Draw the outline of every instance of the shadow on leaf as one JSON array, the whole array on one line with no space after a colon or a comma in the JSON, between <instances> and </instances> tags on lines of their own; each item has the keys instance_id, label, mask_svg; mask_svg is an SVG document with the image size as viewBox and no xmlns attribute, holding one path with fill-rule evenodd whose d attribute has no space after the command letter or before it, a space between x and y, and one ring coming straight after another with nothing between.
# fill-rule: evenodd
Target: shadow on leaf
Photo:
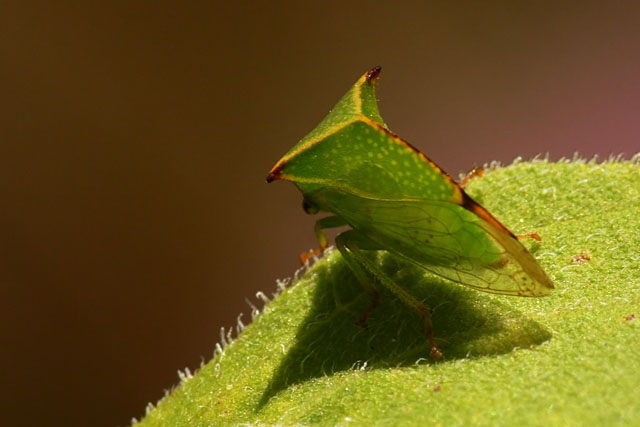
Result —
<instances>
[{"instance_id":1,"label":"shadow on leaf","mask_svg":"<svg viewBox=\"0 0 640 427\"><path fill-rule=\"evenodd\" d=\"M333 262L323 263L314 268L316 276L311 310L297 330L295 343L276 370L259 403L258 410L279 392L292 385L339 372L365 366L369 369L414 365L418 363L434 363L429 360L429 349L421 318L417 313L380 286L380 304L369 317L368 328L362 329L354 324L369 304L369 299L343 260L338 255ZM523 316L520 312L481 293L433 276L423 270L384 252L372 253L390 277L433 309L432 320L436 342L445 356L444 360L435 363L446 363L456 359L508 353L516 348L529 348L550 339L551 334L537 323Z\"/></svg>"}]
</instances>

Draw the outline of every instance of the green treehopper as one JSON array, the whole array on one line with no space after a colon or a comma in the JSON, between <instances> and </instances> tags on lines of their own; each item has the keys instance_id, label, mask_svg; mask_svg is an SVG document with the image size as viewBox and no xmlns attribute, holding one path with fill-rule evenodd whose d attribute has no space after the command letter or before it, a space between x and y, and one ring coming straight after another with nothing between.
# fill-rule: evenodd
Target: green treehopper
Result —
<instances>
[{"instance_id":1,"label":"green treehopper","mask_svg":"<svg viewBox=\"0 0 640 427\"><path fill-rule=\"evenodd\" d=\"M446 279L486 292L509 295L536 297L548 295L554 286L536 260L514 235L485 209L469 197L460 185L420 151L390 131L379 114L375 93L375 85L381 69L377 66L363 75L316 128L282 157L269 173L267 183L278 179L292 181L303 194L303 207L307 213L329 212L334 215L316 221L315 230L321 248L311 254L324 250L328 243L323 229L346 226L351 228L336 237L336 246L371 298L371 304L357 323L365 327L369 314L378 303L377 283L381 284L423 316L433 359L442 357L433 337L429 308L395 283L379 266L362 252L372 250L386 250Z\"/></svg>"}]
</instances>

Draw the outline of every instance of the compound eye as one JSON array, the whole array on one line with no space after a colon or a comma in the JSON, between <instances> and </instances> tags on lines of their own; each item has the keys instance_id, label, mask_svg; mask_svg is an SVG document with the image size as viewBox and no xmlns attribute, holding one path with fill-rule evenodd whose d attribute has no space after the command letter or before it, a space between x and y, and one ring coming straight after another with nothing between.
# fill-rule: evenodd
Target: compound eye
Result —
<instances>
[{"instance_id":1,"label":"compound eye","mask_svg":"<svg viewBox=\"0 0 640 427\"><path fill-rule=\"evenodd\" d=\"M305 199L303 199L303 209L306 213L311 215L316 214L319 210L317 207L313 205Z\"/></svg>"}]
</instances>

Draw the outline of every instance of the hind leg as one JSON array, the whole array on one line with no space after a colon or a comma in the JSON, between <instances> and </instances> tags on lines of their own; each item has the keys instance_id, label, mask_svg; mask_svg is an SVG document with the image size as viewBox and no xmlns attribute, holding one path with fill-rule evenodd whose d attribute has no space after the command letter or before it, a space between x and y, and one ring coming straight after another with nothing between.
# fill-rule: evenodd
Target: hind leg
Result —
<instances>
[{"instance_id":1,"label":"hind leg","mask_svg":"<svg viewBox=\"0 0 640 427\"><path fill-rule=\"evenodd\" d=\"M379 266L364 255L361 248L369 244L368 240L356 231L350 230L339 235L336 239L336 244L340 252L351 268L358 279L366 289L372 287L370 280L371 275L406 304L418 312L424 320L425 327L425 331L430 347L430 357L434 360L444 357L437 347L433 335L433 329L431 321L431 309L423 303L415 298L394 282ZM366 318L377 302L374 303L363 316Z\"/></svg>"}]
</instances>

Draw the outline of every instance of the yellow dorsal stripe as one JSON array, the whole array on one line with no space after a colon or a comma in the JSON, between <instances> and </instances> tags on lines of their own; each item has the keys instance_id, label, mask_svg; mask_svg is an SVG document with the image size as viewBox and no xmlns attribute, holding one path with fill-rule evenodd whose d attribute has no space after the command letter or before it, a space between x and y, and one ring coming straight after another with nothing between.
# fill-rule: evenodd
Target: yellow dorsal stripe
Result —
<instances>
[{"instance_id":1,"label":"yellow dorsal stripe","mask_svg":"<svg viewBox=\"0 0 640 427\"><path fill-rule=\"evenodd\" d=\"M272 172L283 167L287 161L310 148L322 140L338 132L353 123L357 122L361 122L387 135L397 144L413 151L422 160L444 177L451 184L454 189L454 198L453 203L462 205L464 201L462 191L457 183L437 165L416 148L383 126L360 113L351 120L343 122L328 129L324 133L300 146L295 151L291 152L280 160L273 168ZM281 179L304 181L300 178L285 174L281 174ZM358 85L358 92L360 88Z\"/></svg>"}]
</instances>

